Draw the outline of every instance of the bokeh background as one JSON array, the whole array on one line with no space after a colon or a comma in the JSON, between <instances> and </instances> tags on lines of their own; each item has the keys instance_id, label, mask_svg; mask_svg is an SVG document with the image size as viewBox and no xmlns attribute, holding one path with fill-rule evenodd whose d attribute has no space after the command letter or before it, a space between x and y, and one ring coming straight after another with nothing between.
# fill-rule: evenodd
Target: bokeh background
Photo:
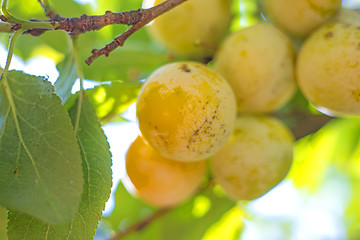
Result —
<instances>
[{"instance_id":1,"label":"bokeh background","mask_svg":"<svg viewBox=\"0 0 360 240\"><path fill-rule=\"evenodd\" d=\"M329 118L319 130L296 141L294 163L287 178L267 194L255 201L235 203L227 198L221 191L205 191L139 230L123 239L157 239L208 240L213 239L276 240L280 239L307 240L360 240L360 118ZM94 239L107 239L114 233L122 230L158 211L127 192L122 183L124 176L124 157L128 147L139 133L135 113L135 100L143 79L155 68L169 61L169 57L164 50L150 39L144 29L130 37L123 48L115 50L108 58L101 57L90 67L83 65L86 80L85 87L96 103L96 110L109 141L113 158L113 184L112 193ZM53 31L37 37L27 35L21 36L16 45L15 54L10 69L21 70L29 74L45 76L54 84L59 77L72 78L75 84L68 87L74 94L79 88L70 40L65 32ZM106 10L117 11L133 10L141 7L141 0L104 1L96 0L52 0L50 5L64 17L74 17L83 14L103 14ZM108 26L100 31L87 33L79 37L80 57L85 61L93 48L101 48L126 29L126 26ZM234 18L230 31L241 29L262 20L256 2L252 0L234 0L233 8ZM45 19L37 0L9 0L9 7L12 14L23 19L37 18ZM298 93L290 103L282 109L280 116L284 116L284 122L292 127L298 116L288 116L294 107L300 108L312 115L321 115ZM5 67L9 34L0 34L0 67ZM360 8L360 0L343 0L343 7ZM4 218L0 217L0 239L5 238L5 225ZM0 216L6 216L5 209L0 209Z\"/></svg>"}]
</instances>

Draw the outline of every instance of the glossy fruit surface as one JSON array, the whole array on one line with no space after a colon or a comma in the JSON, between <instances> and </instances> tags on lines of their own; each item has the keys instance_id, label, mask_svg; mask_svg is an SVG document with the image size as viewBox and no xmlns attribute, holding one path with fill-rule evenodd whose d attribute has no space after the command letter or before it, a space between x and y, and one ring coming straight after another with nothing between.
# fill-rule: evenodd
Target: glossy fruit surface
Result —
<instances>
[{"instance_id":1,"label":"glossy fruit surface","mask_svg":"<svg viewBox=\"0 0 360 240\"><path fill-rule=\"evenodd\" d=\"M234 94L228 83L220 76L209 68L202 64L193 62L176 62L161 67L151 74L144 84L139 95L137 105L137 115L139 127L142 134L147 141L156 150L163 155L169 158L182 161L195 161L207 158L213 154L225 144L232 131L236 113L236 104Z\"/></svg>"},{"instance_id":2,"label":"glossy fruit surface","mask_svg":"<svg viewBox=\"0 0 360 240\"><path fill-rule=\"evenodd\" d=\"M139 136L131 145L126 155L126 168L127 174L135 189L135 194L145 201L155 206L166 207L173 206L179 204L192 196L200 186L205 175L206 171L206 161L188 162L181 162L172 160L164 157L155 151Z\"/></svg>"},{"instance_id":3,"label":"glossy fruit surface","mask_svg":"<svg viewBox=\"0 0 360 240\"><path fill-rule=\"evenodd\" d=\"M240 112L261 113L271 112L276 110L285 104L292 96L296 87L294 76L294 54L292 46L287 36L275 27L266 23L260 23L234 33L227 37L215 55L215 69L229 82L233 89L237 99L237 107Z\"/></svg>"},{"instance_id":4,"label":"glossy fruit surface","mask_svg":"<svg viewBox=\"0 0 360 240\"><path fill-rule=\"evenodd\" d=\"M288 128L275 118L258 116L242 116L237 118L234 131L227 144L218 152L213 156L213 172L216 182L219 183L230 197L236 200L253 200L263 195L270 190L286 177L292 162L293 146L294 138Z\"/></svg>"},{"instance_id":5,"label":"glossy fruit surface","mask_svg":"<svg viewBox=\"0 0 360 240\"><path fill-rule=\"evenodd\" d=\"M283 29L292 34L296 36L304 37L314 30L334 15L340 9L341 5L341 0L262 0L265 15L269 15L270 18Z\"/></svg>"},{"instance_id":6,"label":"glossy fruit surface","mask_svg":"<svg viewBox=\"0 0 360 240\"><path fill-rule=\"evenodd\" d=\"M335 20L324 25L312 34L303 45L300 51L297 62L297 78L299 86L306 98L316 106L321 111L328 114L336 116L351 115L356 115L360 114L360 14L353 10L347 10L343 9L339 14Z\"/></svg>"},{"instance_id":7,"label":"glossy fruit surface","mask_svg":"<svg viewBox=\"0 0 360 240\"><path fill-rule=\"evenodd\" d=\"M170 11L162 15L153 21L148 27L149 33L157 42L176 55L187 56L195 58L209 57L212 56L220 41L225 35L227 33L231 18L231 9L230 11L231 0L192 0L183 3ZM146 0L143 5L146 7L150 7L164 2L164 0Z\"/></svg>"}]
</instances>

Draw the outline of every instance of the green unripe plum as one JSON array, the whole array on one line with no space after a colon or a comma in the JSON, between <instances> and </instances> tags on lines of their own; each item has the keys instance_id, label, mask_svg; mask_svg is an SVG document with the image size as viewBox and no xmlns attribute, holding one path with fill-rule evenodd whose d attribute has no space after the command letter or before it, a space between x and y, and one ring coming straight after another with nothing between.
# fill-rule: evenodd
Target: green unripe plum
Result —
<instances>
[{"instance_id":1,"label":"green unripe plum","mask_svg":"<svg viewBox=\"0 0 360 240\"><path fill-rule=\"evenodd\" d=\"M291 43L287 36L271 24L264 23L260 23L234 33L228 36L220 47L215 55L215 70L221 74L231 85L236 96L238 111L252 113L265 113L275 111L289 101L293 95L296 85L294 75L294 51Z\"/></svg>"},{"instance_id":2,"label":"green unripe plum","mask_svg":"<svg viewBox=\"0 0 360 240\"><path fill-rule=\"evenodd\" d=\"M183 3L155 19L147 28L154 40L171 52L176 55L190 57L197 59L205 57L211 57L221 40L227 32L231 19L231 0L192 0ZM143 7L151 7L165 1L163 0L144 0Z\"/></svg>"},{"instance_id":3,"label":"green unripe plum","mask_svg":"<svg viewBox=\"0 0 360 240\"><path fill-rule=\"evenodd\" d=\"M213 156L213 173L216 182L222 186L227 194L234 200L253 200L265 194L285 178L292 164L294 138L289 129L278 120L274 118L262 116L239 116L236 121L233 133L226 145L218 152Z\"/></svg>"},{"instance_id":4,"label":"green unripe plum","mask_svg":"<svg viewBox=\"0 0 360 240\"><path fill-rule=\"evenodd\" d=\"M341 5L341 0L262 0L262 5L264 9L265 15L269 16L275 23L283 29L291 34L299 37L303 37L307 35L318 27L334 15L340 9Z\"/></svg>"},{"instance_id":5,"label":"green unripe plum","mask_svg":"<svg viewBox=\"0 0 360 240\"><path fill-rule=\"evenodd\" d=\"M171 159L182 161L195 161L205 159L212 155L224 145L231 134L236 115L236 103L234 94L231 88L225 79L209 68L202 64L194 62L177 62L165 65L154 71L145 82L138 97L137 108L137 115L139 127L143 136L152 147L161 154Z\"/></svg>"},{"instance_id":6,"label":"green unripe plum","mask_svg":"<svg viewBox=\"0 0 360 240\"><path fill-rule=\"evenodd\" d=\"M317 107L320 111L334 116L355 115L360 115L360 15L357 11L342 9L334 20L324 25L314 32L305 42L300 50L297 61L297 78L299 86L305 97Z\"/></svg>"}]
</instances>

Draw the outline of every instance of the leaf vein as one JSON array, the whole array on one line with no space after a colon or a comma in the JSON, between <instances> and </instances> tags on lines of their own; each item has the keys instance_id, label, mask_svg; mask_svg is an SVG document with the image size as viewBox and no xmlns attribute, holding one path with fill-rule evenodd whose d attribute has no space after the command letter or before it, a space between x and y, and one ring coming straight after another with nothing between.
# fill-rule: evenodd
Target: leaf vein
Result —
<instances>
[{"instance_id":1,"label":"leaf vein","mask_svg":"<svg viewBox=\"0 0 360 240\"><path fill-rule=\"evenodd\" d=\"M4 87L9 103L11 110L12 111L15 124L19 139L20 142L24 149L26 153L29 157L33 166L38 179L40 179L40 175L36 166L35 160L32 155L25 143L23 138L19 123L18 118L18 116L15 103L13 97L13 95L7 81L4 82Z\"/></svg>"}]
</instances>

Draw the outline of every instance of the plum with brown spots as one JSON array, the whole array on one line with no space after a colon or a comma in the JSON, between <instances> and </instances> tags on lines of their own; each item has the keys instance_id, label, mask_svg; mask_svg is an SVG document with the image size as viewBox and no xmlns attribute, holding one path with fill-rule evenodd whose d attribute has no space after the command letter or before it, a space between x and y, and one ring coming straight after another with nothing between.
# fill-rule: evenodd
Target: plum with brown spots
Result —
<instances>
[{"instance_id":1,"label":"plum with brown spots","mask_svg":"<svg viewBox=\"0 0 360 240\"><path fill-rule=\"evenodd\" d=\"M202 64L194 62L176 62L161 67L151 74L144 84L138 98L137 107L137 115L139 127L143 136L156 151L169 158L181 161L195 161L207 158L212 155L223 146L231 134L235 120L236 110L236 103L234 94L229 84L219 75L209 68Z\"/></svg>"}]
</instances>

